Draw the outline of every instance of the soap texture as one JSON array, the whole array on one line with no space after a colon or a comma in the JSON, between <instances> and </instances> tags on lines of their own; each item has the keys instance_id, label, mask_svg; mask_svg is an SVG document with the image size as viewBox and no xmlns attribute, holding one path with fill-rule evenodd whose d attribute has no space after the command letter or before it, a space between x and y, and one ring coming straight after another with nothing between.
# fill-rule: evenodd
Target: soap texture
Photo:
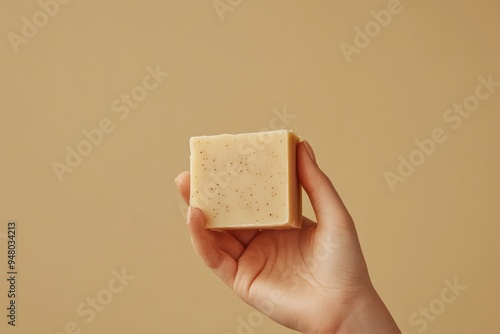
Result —
<instances>
[{"instance_id":1,"label":"soap texture","mask_svg":"<svg viewBox=\"0 0 500 334\"><path fill-rule=\"evenodd\" d=\"M287 130L260 132L231 135L227 134L212 136L199 136L190 138L190 169L191 173L190 188L190 204L203 210L207 229L275 229L300 228L302 223L301 187L297 177L296 150L300 138L294 132Z\"/></svg>"}]
</instances>

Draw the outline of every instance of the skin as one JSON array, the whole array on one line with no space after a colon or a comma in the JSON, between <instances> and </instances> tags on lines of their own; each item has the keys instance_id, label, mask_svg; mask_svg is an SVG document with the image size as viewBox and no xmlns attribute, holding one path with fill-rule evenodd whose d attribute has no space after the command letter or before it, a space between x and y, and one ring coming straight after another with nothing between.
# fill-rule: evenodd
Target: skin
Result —
<instances>
[{"instance_id":1,"label":"skin","mask_svg":"<svg viewBox=\"0 0 500 334\"><path fill-rule=\"evenodd\" d=\"M357 333L384 334L400 334L398 327L371 283L353 221L330 180L320 169L311 146L305 140L297 146L297 165L299 181L309 197L315 213L317 223L303 216L303 228L291 230L235 230L219 232L205 229L203 212L199 208L189 207L187 223L194 249L205 264L216 274L244 301L280 324L306 334L326 333L331 334ZM175 181L179 191L185 201L189 204L190 172L182 172Z\"/></svg>"}]
</instances>

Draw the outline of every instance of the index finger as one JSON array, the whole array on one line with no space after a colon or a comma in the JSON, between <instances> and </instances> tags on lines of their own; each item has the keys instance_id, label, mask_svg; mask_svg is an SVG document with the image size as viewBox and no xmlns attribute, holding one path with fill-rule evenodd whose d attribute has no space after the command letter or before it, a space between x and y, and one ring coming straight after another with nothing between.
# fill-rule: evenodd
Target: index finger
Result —
<instances>
[{"instance_id":1,"label":"index finger","mask_svg":"<svg viewBox=\"0 0 500 334\"><path fill-rule=\"evenodd\" d=\"M183 171L176 177L175 182L178 190L181 195L186 203L187 204L189 205L190 189L190 172L188 171Z\"/></svg>"}]
</instances>

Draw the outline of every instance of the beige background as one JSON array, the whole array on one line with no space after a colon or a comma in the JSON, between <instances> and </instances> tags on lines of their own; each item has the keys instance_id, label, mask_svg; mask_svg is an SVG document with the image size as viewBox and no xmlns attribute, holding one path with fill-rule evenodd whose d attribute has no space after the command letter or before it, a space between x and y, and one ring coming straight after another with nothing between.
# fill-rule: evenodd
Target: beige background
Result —
<instances>
[{"instance_id":1,"label":"beige background","mask_svg":"<svg viewBox=\"0 0 500 334\"><path fill-rule=\"evenodd\" d=\"M41 9L36 0L22 2L3 1L0 7L1 36L0 93L2 104L0 128L0 233L5 233L9 218L19 222L18 257L18 327L6 330L5 310L1 313L1 333L61 333L68 322L75 321L83 333L237 333L238 317L247 318L254 311L238 299L198 260L190 245L173 178L188 166L188 138L193 135L248 132L266 128L278 109L296 115L287 125L312 143L321 166L330 175L355 219L374 283L402 329L412 334L422 328L410 324L409 316L439 297L445 280L457 280L468 288L427 327L424 333L498 333L499 287L499 199L500 87L456 131L442 119L445 110L474 93L480 75L500 81L499 3L495 1L402 1L403 10L348 63L339 46L343 42L353 44L354 28L373 20L369 11L387 8L387 1L242 1L220 19L211 1L73 1L59 7L59 12L15 53L7 36L10 31L20 35L24 16L29 19ZM413 140L428 138L433 128L442 128L449 138L392 193L384 177L385 171L397 171L399 154L407 158L416 147ZM80 131L96 128L103 118L109 118L116 128L71 173L64 174L61 184L51 166L54 161L64 163L67 145L74 147L85 138ZM123 120L110 108L113 101L143 82L147 66L157 66L171 75ZM106 288L114 270L124 269L136 278L87 324L76 312L77 306ZM267 319L253 333L292 333ZM6 239L0 245L0 278L5 276ZM1 311L6 307L4 278L0 284Z\"/></svg>"}]
</instances>

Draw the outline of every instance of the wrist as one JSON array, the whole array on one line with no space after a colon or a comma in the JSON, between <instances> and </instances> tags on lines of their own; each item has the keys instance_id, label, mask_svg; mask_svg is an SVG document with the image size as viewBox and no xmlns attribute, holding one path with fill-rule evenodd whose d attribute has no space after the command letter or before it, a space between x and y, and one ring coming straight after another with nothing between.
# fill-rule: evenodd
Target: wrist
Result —
<instances>
[{"instance_id":1,"label":"wrist","mask_svg":"<svg viewBox=\"0 0 500 334\"><path fill-rule=\"evenodd\" d=\"M368 333L373 334L402 334L385 305L375 290L373 289L362 296L357 297L349 303L350 307L346 307L347 311L339 318L332 315L326 315L327 319L332 319L332 324L328 321L324 321L320 329L306 331L302 334L364 334Z\"/></svg>"},{"instance_id":2,"label":"wrist","mask_svg":"<svg viewBox=\"0 0 500 334\"><path fill-rule=\"evenodd\" d=\"M366 333L375 334L400 334L401 332L384 303L375 290L373 289L368 295L358 301L350 313L346 315L346 316L338 330L334 334L362 334Z\"/></svg>"}]
</instances>

